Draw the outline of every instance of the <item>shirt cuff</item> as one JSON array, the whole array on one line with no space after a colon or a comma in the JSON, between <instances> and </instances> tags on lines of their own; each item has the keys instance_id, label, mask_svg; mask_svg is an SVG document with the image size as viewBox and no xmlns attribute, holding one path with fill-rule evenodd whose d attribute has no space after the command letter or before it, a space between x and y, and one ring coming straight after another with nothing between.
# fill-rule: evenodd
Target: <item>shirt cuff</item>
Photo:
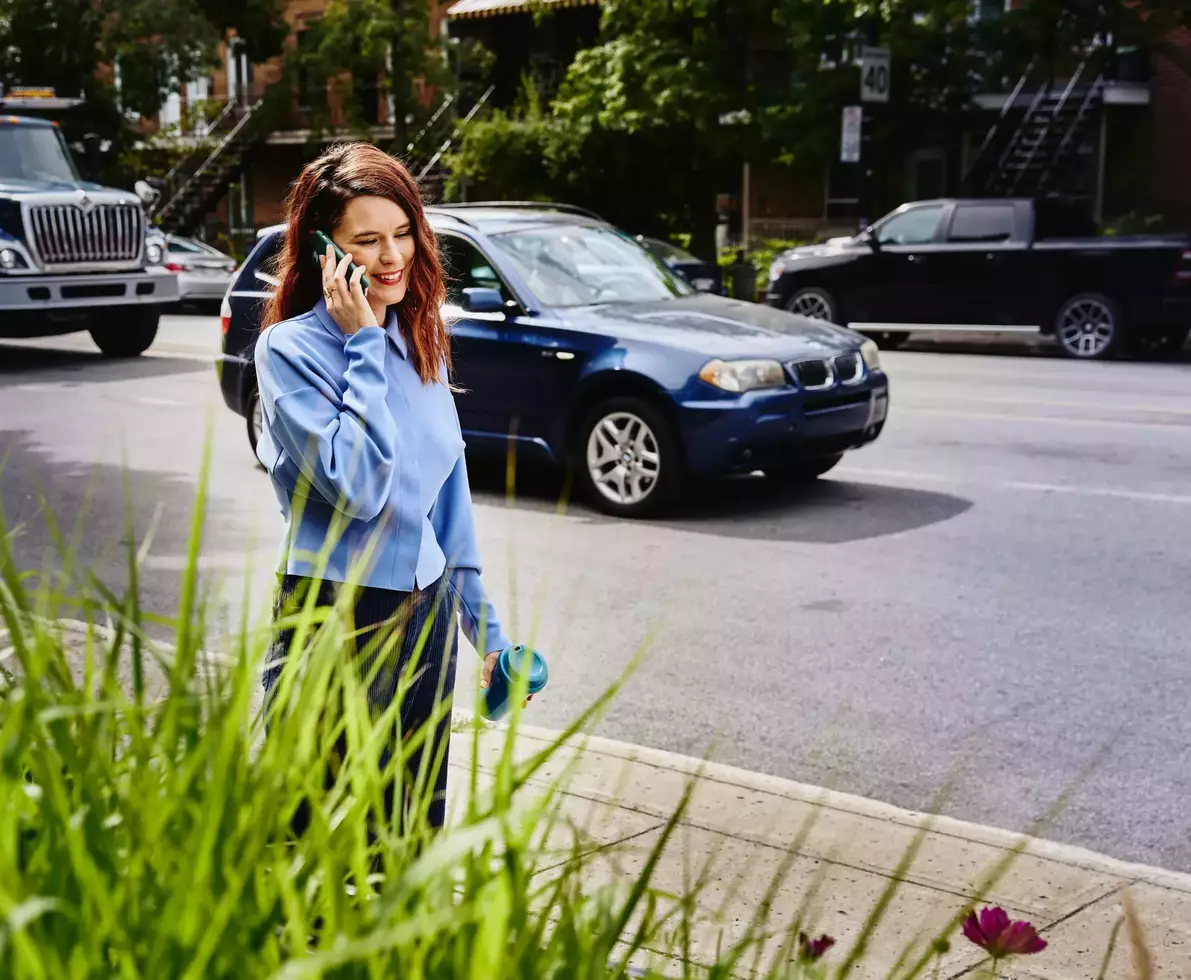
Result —
<instances>
[{"instance_id":1,"label":"shirt cuff","mask_svg":"<svg viewBox=\"0 0 1191 980\"><path fill-rule=\"evenodd\" d=\"M507 648L511 643L504 631L494 608L484 592L478 571L471 568L460 568L453 574L454 585L460 601L461 624L466 637L481 656Z\"/></svg>"}]
</instances>

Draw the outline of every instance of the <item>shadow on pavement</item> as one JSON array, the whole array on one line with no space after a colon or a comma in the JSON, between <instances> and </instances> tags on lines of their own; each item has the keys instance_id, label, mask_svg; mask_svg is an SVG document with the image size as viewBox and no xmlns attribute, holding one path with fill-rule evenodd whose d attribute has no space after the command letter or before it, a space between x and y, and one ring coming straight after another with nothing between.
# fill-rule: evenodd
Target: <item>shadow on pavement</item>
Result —
<instances>
[{"instance_id":1,"label":"shadow on pavement","mask_svg":"<svg viewBox=\"0 0 1191 980\"><path fill-rule=\"evenodd\" d=\"M827 478L801 486L786 486L758 477L742 477L696 485L687 501L674 515L646 523L704 534L740 539L835 544L884 536L940 523L961 515L973 505L971 500L944 493ZM566 486L560 474L541 465L522 465L518 467L514 507L552 513L558 506ZM477 499L495 506L506 502L504 461L485 456L468 459L470 480ZM569 499L567 511L594 521L620 523L596 511L585 500Z\"/></svg>"},{"instance_id":2,"label":"shadow on pavement","mask_svg":"<svg viewBox=\"0 0 1191 980\"><path fill-rule=\"evenodd\" d=\"M128 585L128 517L130 513L134 544L139 547L152 534L149 558L141 577L141 603L145 611L167 617L176 614L195 505L196 487L191 480L112 465L57 460L20 431L0 431L0 501L4 516L0 534L9 534L16 567L23 572L58 572L64 564L49 522L54 522L63 538L69 540L80 526L75 568L93 573L109 589L122 596ZM209 496L202 551L243 550L252 532L238 516L247 510L234 498Z\"/></svg>"},{"instance_id":3,"label":"shadow on pavement","mask_svg":"<svg viewBox=\"0 0 1191 980\"><path fill-rule=\"evenodd\" d=\"M88 383L122 381L212 371L211 364L198 359L163 356L147 356L125 359L111 359L97 352L33 347L0 343L0 379L7 383L19 376L23 380L52 384Z\"/></svg>"}]
</instances>

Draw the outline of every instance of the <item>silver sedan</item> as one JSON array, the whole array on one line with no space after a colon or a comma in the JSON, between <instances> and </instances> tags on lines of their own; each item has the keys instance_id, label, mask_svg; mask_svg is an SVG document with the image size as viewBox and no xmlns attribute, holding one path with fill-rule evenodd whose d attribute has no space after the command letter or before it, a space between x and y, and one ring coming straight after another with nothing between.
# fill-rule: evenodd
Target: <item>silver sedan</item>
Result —
<instances>
[{"instance_id":1,"label":"silver sedan","mask_svg":"<svg viewBox=\"0 0 1191 980\"><path fill-rule=\"evenodd\" d=\"M192 303L219 302L230 284L237 266L234 258L203 242L190 238L175 236L167 236L166 268L177 274L180 303Z\"/></svg>"}]
</instances>

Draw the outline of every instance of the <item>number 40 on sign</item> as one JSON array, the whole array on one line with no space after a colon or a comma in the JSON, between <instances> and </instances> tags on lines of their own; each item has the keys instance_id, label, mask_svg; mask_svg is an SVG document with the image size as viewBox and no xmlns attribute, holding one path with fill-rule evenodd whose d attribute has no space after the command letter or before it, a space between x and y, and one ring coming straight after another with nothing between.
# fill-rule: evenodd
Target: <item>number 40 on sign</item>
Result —
<instances>
[{"instance_id":1,"label":"number 40 on sign","mask_svg":"<svg viewBox=\"0 0 1191 980\"><path fill-rule=\"evenodd\" d=\"M885 103L889 102L890 80L890 53L888 48L864 47L861 54L861 86L860 97L862 102L873 103Z\"/></svg>"}]
</instances>

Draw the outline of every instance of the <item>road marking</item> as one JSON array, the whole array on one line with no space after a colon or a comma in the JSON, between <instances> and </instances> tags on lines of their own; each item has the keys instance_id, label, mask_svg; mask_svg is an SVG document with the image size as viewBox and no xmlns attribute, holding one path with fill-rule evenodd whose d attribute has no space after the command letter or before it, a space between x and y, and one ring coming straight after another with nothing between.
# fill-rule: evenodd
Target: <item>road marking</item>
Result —
<instances>
[{"instance_id":1,"label":"road marking","mask_svg":"<svg viewBox=\"0 0 1191 980\"><path fill-rule=\"evenodd\" d=\"M1004 421L1033 424L1044 423L1054 423L1093 426L1111 426L1181 431L1191 433L1191 424L1183 423L1111 419L1091 419L1059 416L1019 415L1004 413L933 410L900 406L893 413L916 415L936 416L954 419L971 419L989 421Z\"/></svg>"},{"instance_id":2,"label":"road marking","mask_svg":"<svg viewBox=\"0 0 1191 980\"><path fill-rule=\"evenodd\" d=\"M1143 502L1191 506L1191 496L1131 490L1126 488L1098 487L1082 487L1020 481L997 481L985 482L961 479L934 473L875 468L846 467L836 471L842 476L851 476L862 478L882 479L959 486L978 486L1013 491L1129 500Z\"/></svg>"},{"instance_id":3,"label":"road marking","mask_svg":"<svg viewBox=\"0 0 1191 980\"><path fill-rule=\"evenodd\" d=\"M1191 416L1191 407L1164 407L1156 405L1130 405L1095 403L1083 401L1063 401L1014 396L1000 397L989 395L973 395L966 393L963 396L964 401L992 404L1021 404L1054 407L1096 410L1110 409L1114 411ZM945 394L933 395L914 391L903 395L899 401L919 399L933 401L955 402L955 394Z\"/></svg>"},{"instance_id":4,"label":"road marking","mask_svg":"<svg viewBox=\"0 0 1191 980\"><path fill-rule=\"evenodd\" d=\"M1003 485L1013 489L1036 492L1125 499L1145 502L1166 503L1181 505L1191 505L1191 496L1156 493L1115 488L1078 487L1010 481Z\"/></svg>"}]
</instances>

